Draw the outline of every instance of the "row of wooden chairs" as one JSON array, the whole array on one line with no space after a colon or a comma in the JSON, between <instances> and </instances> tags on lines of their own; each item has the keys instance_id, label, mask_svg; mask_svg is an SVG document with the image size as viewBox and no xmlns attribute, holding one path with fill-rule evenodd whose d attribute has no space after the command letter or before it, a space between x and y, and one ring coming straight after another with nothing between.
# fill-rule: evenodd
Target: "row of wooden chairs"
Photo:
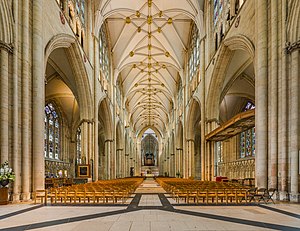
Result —
<instances>
[{"instance_id":1,"label":"row of wooden chairs","mask_svg":"<svg viewBox=\"0 0 300 231\"><path fill-rule=\"evenodd\" d=\"M36 190L33 195L34 203L41 203L46 204L49 202L52 204L81 204L94 203L92 204L101 203L119 203L124 204L129 197L142 182L144 180L141 178L125 178L127 179L108 180L104 180L86 184L67 186L57 188L53 188L42 190Z\"/></svg>"},{"instance_id":2,"label":"row of wooden chairs","mask_svg":"<svg viewBox=\"0 0 300 231\"><path fill-rule=\"evenodd\" d=\"M157 182L168 192L177 203L184 200L184 203L193 203L200 204L198 203L213 204L240 204L242 203L247 204L253 202L259 203L261 201L266 202L271 201L274 203L272 197L276 189L264 189L250 188L237 183L227 182L203 181L199 181L187 179L167 178L156 178Z\"/></svg>"}]
</instances>

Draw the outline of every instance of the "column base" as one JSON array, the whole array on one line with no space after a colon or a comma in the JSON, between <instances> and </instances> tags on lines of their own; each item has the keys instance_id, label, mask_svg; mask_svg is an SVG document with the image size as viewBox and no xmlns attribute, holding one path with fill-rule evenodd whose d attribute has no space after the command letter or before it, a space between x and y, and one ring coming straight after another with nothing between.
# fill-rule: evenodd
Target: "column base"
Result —
<instances>
[{"instance_id":1,"label":"column base","mask_svg":"<svg viewBox=\"0 0 300 231\"><path fill-rule=\"evenodd\" d=\"M290 196L290 200L291 202L295 202L299 203L300 201L300 193L290 193L289 198Z\"/></svg>"},{"instance_id":2,"label":"column base","mask_svg":"<svg viewBox=\"0 0 300 231\"><path fill-rule=\"evenodd\" d=\"M13 194L12 197L12 203L16 203L20 202L20 195L22 194L18 193L17 194Z\"/></svg>"},{"instance_id":3,"label":"column base","mask_svg":"<svg viewBox=\"0 0 300 231\"><path fill-rule=\"evenodd\" d=\"M281 201L289 201L289 195L287 191L279 191L276 198L277 198Z\"/></svg>"},{"instance_id":4,"label":"column base","mask_svg":"<svg viewBox=\"0 0 300 231\"><path fill-rule=\"evenodd\" d=\"M21 195L22 201L27 201L31 200L30 195L30 193L22 193Z\"/></svg>"}]
</instances>

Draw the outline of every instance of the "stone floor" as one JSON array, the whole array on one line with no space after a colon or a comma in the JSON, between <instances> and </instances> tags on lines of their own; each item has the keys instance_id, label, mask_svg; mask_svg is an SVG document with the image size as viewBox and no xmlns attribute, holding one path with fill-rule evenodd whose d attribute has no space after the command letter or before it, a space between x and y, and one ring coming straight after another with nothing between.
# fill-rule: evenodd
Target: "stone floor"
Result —
<instances>
[{"instance_id":1,"label":"stone floor","mask_svg":"<svg viewBox=\"0 0 300 231\"><path fill-rule=\"evenodd\" d=\"M212 230L300 230L300 204L272 204L252 206L210 206L176 205L165 193L163 189L153 181L147 179L140 187L137 191L141 191L146 188L146 193L136 193L130 204L122 206L46 206L27 204L12 204L4 206L0 206L0 230L45 230L66 231L70 230L124 231L187 231Z\"/></svg>"}]
</instances>

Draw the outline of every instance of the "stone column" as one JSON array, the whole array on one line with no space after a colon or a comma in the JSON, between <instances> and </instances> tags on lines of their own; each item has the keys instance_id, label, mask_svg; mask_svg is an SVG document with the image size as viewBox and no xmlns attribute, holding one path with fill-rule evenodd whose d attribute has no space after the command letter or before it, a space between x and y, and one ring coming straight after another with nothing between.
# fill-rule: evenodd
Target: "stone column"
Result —
<instances>
[{"instance_id":1,"label":"stone column","mask_svg":"<svg viewBox=\"0 0 300 231\"><path fill-rule=\"evenodd\" d=\"M89 139L88 122L88 120L87 119L83 119L81 126L82 130L81 131L82 136L81 139L81 147L82 151L81 154L83 158L84 156L84 164L88 164L89 162L89 148L88 150L89 144L88 145Z\"/></svg>"},{"instance_id":2,"label":"stone column","mask_svg":"<svg viewBox=\"0 0 300 231\"><path fill-rule=\"evenodd\" d=\"M288 150L288 112L287 114L288 108L288 91L287 87L288 83L287 72L287 67L286 63L287 56L283 50L285 46L286 38L286 2L282 0L282 4L281 13L282 11L281 24L281 65L280 82L279 86L281 90L279 93L279 104L280 110L279 119L280 117L279 124L279 155L278 160L279 164L278 168L279 188L278 186L279 194L279 200L287 200L288 198L287 191L288 193L288 178L287 180L288 172L287 156Z\"/></svg>"},{"instance_id":3,"label":"stone column","mask_svg":"<svg viewBox=\"0 0 300 231\"><path fill-rule=\"evenodd\" d=\"M205 124L206 112L205 114L206 109L205 104L206 106L205 95L205 48L205 39L204 37L201 41L200 46L201 58L200 65L201 91L201 120L200 124L201 128L201 158L201 180L204 180L205 178L205 158L206 152L205 154L206 141L205 137L206 133L206 122Z\"/></svg>"},{"instance_id":4,"label":"stone column","mask_svg":"<svg viewBox=\"0 0 300 231\"><path fill-rule=\"evenodd\" d=\"M33 54L32 61L32 74L33 78L32 83L33 87L32 92L33 102L32 125L33 123L32 135L33 145L32 143L33 163L33 190L44 189L45 166L44 155L44 118L45 96L44 63L44 56L43 41L42 37L43 33L43 1L33 1L33 14L32 18L33 22L32 45Z\"/></svg>"},{"instance_id":5,"label":"stone column","mask_svg":"<svg viewBox=\"0 0 300 231\"><path fill-rule=\"evenodd\" d=\"M13 165L13 169L17 177L16 178L13 185L13 201L17 203L20 199L21 179L20 157L19 148L19 118L18 120L19 112L19 99L18 101L19 93L19 88L18 84L19 76L18 74L19 66L18 58L19 52L18 44L19 40L19 23L14 23L14 39L13 62L13 72L12 76L13 80L13 98L12 102L13 106L13 116L12 120L13 125L12 140ZM13 8L14 12L13 13L15 22L19 22L19 12L18 1L13 1Z\"/></svg>"},{"instance_id":6,"label":"stone column","mask_svg":"<svg viewBox=\"0 0 300 231\"><path fill-rule=\"evenodd\" d=\"M8 116L8 96L9 86L8 67L9 59L8 50L9 46L8 45L1 42L0 51L0 73L1 77L0 82L0 118L1 138L0 143L1 163L3 163L8 160L8 145L9 147L8 138L9 138L8 133L8 123L9 125Z\"/></svg>"},{"instance_id":7,"label":"stone column","mask_svg":"<svg viewBox=\"0 0 300 231\"><path fill-rule=\"evenodd\" d=\"M172 153L170 155L171 168L170 171L170 175L171 177L175 177L176 176L175 169L175 155L176 154Z\"/></svg>"},{"instance_id":8,"label":"stone column","mask_svg":"<svg viewBox=\"0 0 300 231\"><path fill-rule=\"evenodd\" d=\"M126 168L125 164L125 160L124 149L121 149L120 152L120 157L119 155L120 161L120 166L121 164L120 169L121 167L120 171L120 175L121 173L120 177L123 178L125 177L125 166Z\"/></svg>"},{"instance_id":9,"label":"stone column","mask_svg":"<svg viewBox=\"0 0 300 231\"><path fill-rule=\"evenodd\" d=\"M136 142L136 151L137 149L136 154L136 161L137 171L137 175L140 176L141 174L141 142Z\"/></svg>"},{"instance_id":10,"label":"stone column","mask_svg":"<svg viewBox=\"0 0 300 231\"><path fill-rule=\"evenodd\" d=\"M183 155L184 156L182 147L179 151L180 151L179 155L180 161L179 159L180 166L179 164L180 168L180 171L182 178L184 175L183 176L184 172L184 159Z\"/></svg>"},{"instance_id":11,"label":"stone column","mask_svg":"<svg viewBox=\"0 0 300 231\"><path fill-rule=\"evenodd\" d=\"M130 175L129 172L130 174L129 169L129 160L130 162L129 158L129 154L127 153L125 153L125 170L124 177L128 177Z\"/></svg>"},{"instance_id":12,"label":"stone column","mask_svg":"<svg viewBox=\"0 0 300 231\"><path fill-rule=\"evenodd\" d=\"M92 121L89 121L88 124L88 163L91 165L89 166L93 169L90 169L90 173L91 177L95 178L94 177L94 167L95 169L94 162L93 145L93 125Z\"/></svg>"},{"instance_id":13,"label":"stone column","mask_svg":"<svg viewBox=\"0 0 300 231\"><path fill-rule=\"evenodd\" d=\"M187 175L188 173L187 177L194 177L195 175L195 166L194 145L194 140L192 139L188 139L187 142L188 158L188 170Z\"/></svg>"},{"instance_id":14,"label":"stone column","mask_svg":"<svg viewBox=\"0 0 300 231\"><path fill-rule=\"evenodd\" d=\"M22 193L21 198L26 201L30 199L30 177L28 177L30 174L31 164L31 160L29 150L30 144L29 140L30 134L29 117L30 119L29 107L30 109L29 86L31 80L29 76L30 72L29 65L29 0L23 0L22 11L22 73L22 82L21 97L22 95L21 120L22 124L21 131L21 153L22 159L21 163L22 175Z\"/></svg>"},{"instance_id":15,"label":"stone column","mask_svg":"<svg viewBox=\"0 0 300 231\"><path fill-rule=\"evenodd\" d=\"M270 140L269 161L270 166L269 171L269 188L277 188L278 160L278 8L278 2L279 1L275 0L271 2L271 37L272 43L271 41L272 46L271 51L271 67L270 71L271 75L269 75L270 79L269 78L270 88L269 86L270 94L269 98L270 102L269 118L270 116L269 133Z\"/></svg>"},{"instance_id":16,"label":"stone column","mask_svg":"<svg viewBox=\"0 0 300 231\"><path fill-rule=\"evenodd\" d=\"M300 154L299 145L299 138L300 134L299 129L299 89L299 82L300 84L299 77L300 73L299 66L299 50L294 50L291 54L291 66L290 91L290 138L290 163L291 183L291 187L290 200L295 202L299 202L300 198L299 189L299 152Z\"/></svg>"},{"instance_id":17,"label":"stone column","mask_svg":"<svg viewBox=\"0 0 300 231\"><path fill-rule=\"evenodd\" d=\"M98 123L98 117L99 119L98 111L99 107L98 103L99 87L99 81L98 79L100 74L99 63L99 41L96 36L93 37L94 43L94 47L93 45L94 51L94 100L94 142L94 179L92 180L97 181L99 176L99 148Z\"/></svg>"},{"instance_id":18,"label":"stone column","mask_svg":"<svg viewBox=\"0 0 300 231\"><path fill-rule=\"evenodd\" d=\"M268 13L267 0L256 0L255 9L256 15L256 39L257 37L255 53L256 51L256 70L255 77L256 75L255 84L256 112L255 124L256 130L256 186L259 188L267 188L268 176L268 164L267 159L268 155L268 49L268 37L267 39L268 31Z\"/></svg>"},{"instance_id":19,"label":"stone column","mask_svg":"<svg viewBox=\"0 0 300 231\"><path fill-rule=\"evenodd\" d=\"M167 148L166 152L167 158L167 171L170 177L171 171L171 158L170 154L171 154L170 148L171 144L170 138L169 137L167 144Z\"/></svg>"},{"instance_id":20,"label":"stone column","mask_svg":"<svg viewBox=\"0 0 300 231\"><path fill-rule=\"evenodd\" d=\"M206 159L206 180L210 181L211 179L211 167L210 169L211 163L211 141L209 141L208 143L207 141L206 154L207 158Z\"/></svg>"},{"instance_id":21,"label":"stone column","mask_svg":"<svg viewBox=\"0 0 300 231\"><path fill-rule=\"evenodd\" d=\"M180 172L179 167L179 152L178 148L176 148L175 157L175 177L177 173L179 170Z\"/></svg>"},{"instance_id":22,"label":"stone column","mask_svg":"<svg viewBox=\"0 0 300 231\"><path fill-rule=\"evenodd\" d=\"M124 148L120 149L119 155L120 161L120 167L119 165L120 169L120 177L123 178L125 177L125 160L124 149L122 149Z\"/></svg>"},{"instance_id":23,"label":"stone column","mask_svg":"<svg viewBox=\"0 0 300 231\"><path fill-rule=\"evenodd\" d=\"M121 178L122 176L123 168L122 157L122 153L123 149L117 149L116 152L116 178Z\"/></svg>"},{"instance_id":24,"label":"stone column","mask_svg":"<svg viewBox=\"0 0 300 231\"><path fill-rule=\"evenodd\" d=\"M112 139L110 143L111 157L111 164L110 162L111 168L111 179L115 179L116 177L116 153L113 141Z\"/></svg>"},{"instance_id":25,"label":"stone column","mask_svg":"<svg viewBox=\"0 0 300 231\"><path fill-rule=\"evenodd\" d=\"M104 147L105 155L105 165L104 169L105 169L104 171L105 179L111 179L111 140L105 140L105 149Z\"/></svg>"}]
</instances>

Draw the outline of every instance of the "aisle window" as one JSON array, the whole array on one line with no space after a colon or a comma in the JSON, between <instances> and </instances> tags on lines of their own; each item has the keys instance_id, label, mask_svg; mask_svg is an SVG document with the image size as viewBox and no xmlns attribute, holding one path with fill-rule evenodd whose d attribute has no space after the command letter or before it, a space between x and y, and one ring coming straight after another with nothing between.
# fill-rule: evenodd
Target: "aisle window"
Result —
<instances>
[{"instance_id":1,"label":"aisle window","mask_svg":"<svg viewBox=\"0 0 300 231\"><path fill-rule=\"evenodd\" d=\"M82 139L81 133L81 129L79 126L76 133L76 158L77 164L81 164L82 162L81 158L82 158L81 152L82 154L81 147L81 137Z\"/></svg>"},{"instance_id":2,"label":"aisle window","mask_svg":"<svg viewBox=\"0 0 300 231\"><path fill-rule=\"evenodd\" d=\"M53 104L54 103L48 103L45 107L45 116L44 121L45 125L44 138L44 154L46 158L53 159L59 159L60 149L60 122L58 114Z\"/></svg>"},{"instance_id":3,"label":"aisle window","mask_svg":"<svg viewBox=\"0 0 300 231\"><path fill-rule=\"evenodd\" d=\"M240 134L240 158L250 157L254 157L255 155L255 127L252 128L245 131ZM255 105L252 102L248 101L244 107L242 111L246 111L250 110L255 109Z\"/></svg>"}]
</instances>

